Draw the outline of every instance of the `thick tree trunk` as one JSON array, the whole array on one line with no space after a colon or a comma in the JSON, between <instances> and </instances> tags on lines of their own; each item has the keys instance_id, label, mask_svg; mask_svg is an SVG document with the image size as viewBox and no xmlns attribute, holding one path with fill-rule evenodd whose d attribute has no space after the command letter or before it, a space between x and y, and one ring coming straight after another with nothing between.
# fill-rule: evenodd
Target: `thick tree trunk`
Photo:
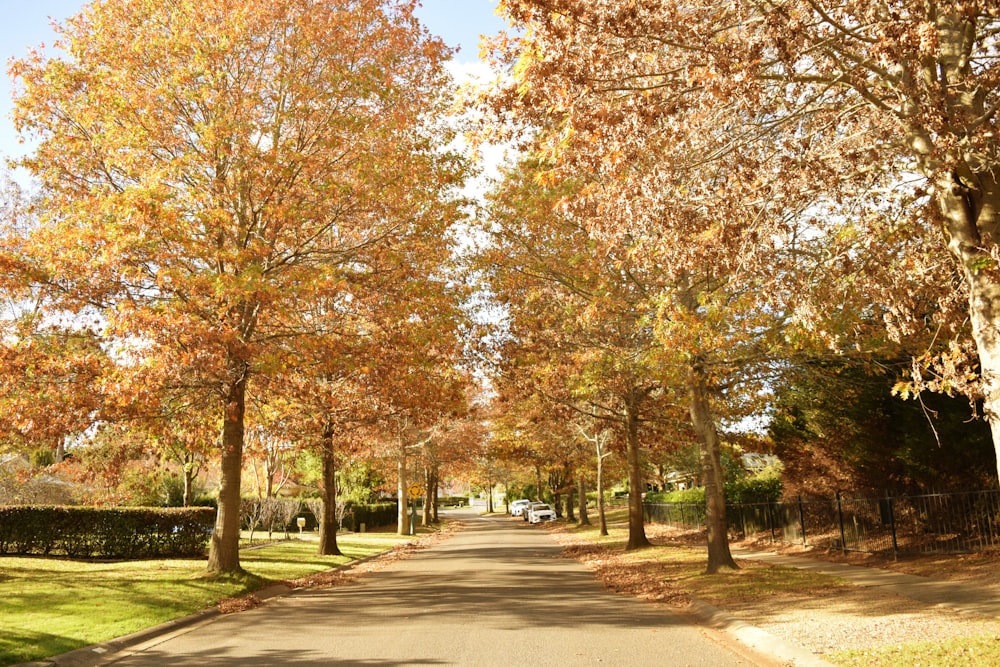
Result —
<instances>
[{"instance_id":1,"label":"thick tree trunk","mask_svg":"<svg viewBox=\"0 0 1000 667\"><path fill-rule=\"evenodd\" d=\"M208 570L214 573L236 573L242 571L239 558L242 458L244 439L244 426L247 366L242 363L235 374L238 379L230 386L226 396L225 415L223 426L220 471L220 485L216 523L210 543Z\"/></svg>"},{"instance_id":2,"label":"thick tree trunk","mask_svg":"<svg viewBox=\"0 0 1000 667\"><path fill-rule=\"evenodd\" d=\"M628 514L629 534L626 550L631 550L652 546L644 532L643 491L644 487L642 473L640 452L638 440L638 400L633 392L627 399L625 409L626 456L629 482L629 509Z\"/></svg>"},{"instance_id":3,"label":"thick tree trunk","mask_svg":"<svg viewBox=\"0 0 1000 667\"><path fill-rule=\"evenodd\" d=\"M949 239L949 250L962 266L969 293L969 316L979 360L985 416L991 428L997 467L997 475L1000 480L1000 271L990 254L990 246L1000 240L1000 189L997 175L989 172L974 173L967 168L955 172L951 181L938 182L938 198Z\"/></svg>"},{"instance_id":4,"label":"thick tree trunk","mask_svg":"<svg viewBox=\"0 0 1000 667\"><path fill-rule=\"evenodd\" d=\"M592 525L588 514L586 490L586 482L582 474L578 476L578 491L579 513L579 525L584 526L588 526Z\"/></svg>"},{"instance_id":5,"label":"thick tree trunk","mask_svg":"<svg viewBox=\"0 0 1000 667\"><path fill-rule=\"evenodd\" d=\"M337 541L337 513L336 509L337 497L336 472L337 471L332 426L328 425L324 429L322 447L322 475L323 485L321 490L323 507L319 530L319 555L341 555Z\"/></svg>"},{"instance_id":6,"label":"thick tree trunk","mask_svg":"<svg viewBox=\"0 0 1000 667\"><path fill-rule=\"evenodd\" d=\"M708 397L707 380L704 368L697 359L690 367L688 378L690 397L690 413L693 427L699 439L701 456L701 464L706 500L706 521L708 532L708 563L706 572L711 575L722 569L738 569L729 549L721 460L721 448Z\"/></svg>"}]
</instances>

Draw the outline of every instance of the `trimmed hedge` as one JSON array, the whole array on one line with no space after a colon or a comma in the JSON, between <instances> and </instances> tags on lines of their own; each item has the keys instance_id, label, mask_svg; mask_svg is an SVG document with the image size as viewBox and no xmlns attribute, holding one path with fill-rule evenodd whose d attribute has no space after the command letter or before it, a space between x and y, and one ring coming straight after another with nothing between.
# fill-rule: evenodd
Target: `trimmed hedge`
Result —
<instances>
[{"instance_id":1,"label":"trimmed hedge","mask_svg":"<svg viewBox=\"0 0 1000 667\"><path fill-rule=\"evenodd\" d=\"M780 478L776 476L767 476L763 477L749 477L725 483L724 488L724 494L726 502L732 504L738 504L775 503L780 501L782 493L782 483ZM702 486L688 489L662 493L646 493L645 502L652 503L705 503L705 490Z\"/></svg>"},{"instance_id":2,"label":"trimmed hedge","mask_svg":"<svg viewBox=\"0 0 1000 667\"><path fill-rule=\"evenodd\" d=\"M363 523L368 530L396 524L398 507L395 501L389 503L357 504L349 504L343 518L343 528L357 533Z\"/></svg>"},{"instance_id":3,"label":"trimmed hedge","mask_svg":"<svg viewBox=\"0 0 1000 667\"><path fill-rule=\"evenodd\" d=\"M69 558L131 560L158 558L202 557L215 524L216 510L209 508L107 508L54 506L0 506L0 554L62 556Z\"/></svg>"}]
</instances>

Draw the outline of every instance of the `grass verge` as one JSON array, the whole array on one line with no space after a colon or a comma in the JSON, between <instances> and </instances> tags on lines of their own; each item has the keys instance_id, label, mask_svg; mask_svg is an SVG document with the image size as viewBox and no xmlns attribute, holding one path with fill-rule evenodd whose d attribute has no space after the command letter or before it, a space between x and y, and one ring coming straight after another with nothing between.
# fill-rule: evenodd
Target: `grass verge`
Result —
<instances>
[{"instance_id":1,"label":"grass verge","mask_svg":"<svg viewBox=\"0 0 1000 667\"><path fill-rule=\"evenodd\" d=\"M55 559L8 557L0 558L0 666L36 660L118 637L205 609L227 598L244 595L277 581L300 580L351 561L382 552L414 539L389 533L338 534L338 544L344 556L316 556L317 538L309 535L240 552L244 576L212 576L205 573L205 560L158 560L115 562L86 562Z\"/></svg>"},{"instance_id":2,"label":"grass verge","mask_svg":"<svg viewBox=\"0 0 1000 667\"><path fill-rule=\"evenodd\" d=\"M751 561L741 561L741 570L713 575L705 575L706 553L701 536L680 533L655 525L647 525L647 534L658 548L624 552L628 530L622 526L628 515L608 514L609 536L599 536L595 527L558 527L556 536L564 545L566 554L584 562L610 590L631 596L681 607L695 598L722 609L753 608L760 599L789 608L814 605L823 598L837 599L838 595L854 589L852 585L832 577L800 569L777 566ZM944 667L978 665L1000 665L1000 635L990 633L951 638L938 641L894 644L872 649L839 651L822 656L829 662L847 667L910 667L914 665L930 665Z\"/></svg>"}]
</instances>

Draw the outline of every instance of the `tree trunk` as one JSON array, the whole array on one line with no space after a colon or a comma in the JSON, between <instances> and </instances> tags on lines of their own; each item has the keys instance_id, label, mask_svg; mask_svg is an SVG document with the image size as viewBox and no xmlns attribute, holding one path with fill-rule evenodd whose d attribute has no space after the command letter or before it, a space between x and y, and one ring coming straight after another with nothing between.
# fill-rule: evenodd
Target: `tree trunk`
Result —
<instances>
[{"instance_id":1,"label":"tree trunk","mask_svg":"<svg viewBox=\"0 0 1000 667\"><path fill-rule=\"evenodd\" d=\"M323 431L322 450L322 475L323 483L321 492L323 509L319 529L319 555L341 555L337 541L337 509L336 460L333 437L334 433L332 425L327 424Z\"/></svg>"},{"instance_id":2,"label":"tree trunk","mask_svg":"<svg viewBox=\"0 0 1000 667\"><path fill-rule=\"evenodd\" d=\"M427 527L432 523L432 475L430 467L424 468L424 503L421 520L421 525Z\"/></svg>"},{"instance_id":3,"label":"tree trunk","mask_svg":"<svg viewBox=\"0 0 1000 667\"><path fill-rule=\"evenodd\" d=\"M223 426L220 472L220 485L216 524L211 538L207 570L214 573L237 573L242 571L239 557L242 458L244 439L244 425L247 373L248 365L243 363L235 365L237 380L230 386L226 396L225 415Z\"/></svg>"},{"instance_id":4,"label":"tree trunk","mask_svg":"<svg viewBox=\"0 0 1000 667\"><path fill-rule=\"evenodd\" d=\"M572 482L570 482L566 496L566 515L567 521L571 521L575 522L576 520L574 504L574 490L572 486Z\"/></svg>"},{"instance_id":5,"label":"tree trunk","mask_svg":"<svg viewBox=\"0 0 1000 667\"><path fill-rule=\"evenodd\" d=\"M397 532L400 535L409 535L408 500L406 477L406 446L404 437L401 433L400 437L398 458L397 465L397 495L398 499L397 518L398 525Z\"/></svg>"},{"instance_id":6,"label":"tree trunk","mask_svg":"<svg viewBox=\"0 0 1000 667\"><path fill-rule=\"evenodd\" d=\"M640 452L638 440L638 401L634 391L627 396L625 411L625 426L628 474L629 482L629 509L628 513L629 535L626 550L631 550L652 546L644 532L644 520L642 492L644 487L643 483Z\"/></svg>"},{"instance_id":7,"label":"tree trunk","mask_svg":"<svg viewBox=\"0 0 1000 667\"><path fill-rule=\"evenodd\" d=\"M721 448L708 397L707 380L704 368L698 359L689 368L690 413L693 427L700 443L701 463L706 499L706 522L708 534L708 561L706 573L713 574L722 569L739 569L730 552L727 535L727 525L721 461Z\"/></svg>"},{"instance_id":8,"label":"tree trunk","mask_svg":"<svg viewBox=\"0 0 1000 667\"><path fill-rule=\"evenodd\" d=\"M436 465L432 474L431 494L432 508L432 520L435 524L439 523L438 509L439 501L439 474Z\"/></svg>"},{"instance_id":9,"label":"tree trunk","mask_svg":"<svg viewBox=\"0 0 1000 667\"><path fill-rule=\"evenodd\" d=\"M605 456L603 450L603 445L599 434L596 446L597 452L597 488L598 500L599 536L609 536L607 527L605 498L604 471L603 463Z\"/></svg>"},{"instance_id":10,"label":"tree trunk","mask_svg":"<svg viewBox=\"0 0 1000 667\"><path fill-rule=\"evenodd\" d=\"M193 488L196 475L196 471L194 467L193 461L185 460L183 463L183 492L182 505L185 507L190 507L193 500Z\"/></svg>"},{"instance_id":11,"label":"tree trunk","mask_svg":"<svg viewBox=\"0 0 1000 667\"><path fill-rule=\"evenodd\" d=\"M949 239L949 250L964 268L964 278L969 291L969 316L979 360L985 417L991 428L996 460L998 480L1000 477L1000 270L991 256L988 245L1000 239L1000 186L995 175L989 172L973 173L967 168L954 174L951 182L945 179L938 183L938 198Z\"/></svg>"},{"instance_id":12,"label":"tree trunk","mask_svg":"<svg viewBox=\"0 0 1000 667\"><path fill-rule=\"evenodd\" d=\"M579 525L584 526L588 526L592 525L588 514L586 490L586 482L584 477L582 474L578 476L578 490L579 512Z\"/></svg>"}]
</instances>

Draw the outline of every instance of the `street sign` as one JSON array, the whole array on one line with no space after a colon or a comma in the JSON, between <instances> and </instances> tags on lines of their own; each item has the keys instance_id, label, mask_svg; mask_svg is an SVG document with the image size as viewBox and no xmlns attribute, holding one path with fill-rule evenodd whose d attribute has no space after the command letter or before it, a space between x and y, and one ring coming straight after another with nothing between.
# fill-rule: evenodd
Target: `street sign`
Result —
<instances>
[{"instance_id":1,"label":"street sign","mask_svg":"<svg viewBox=\"0 0 1000 667\"><path fill-rule=\"evenodd\" d=\"M424 496L424 491L423 487L418 484L414 483L408 487L408 494L410 499L415 500L419 499Z\"/></svg>"}]
</instances>

